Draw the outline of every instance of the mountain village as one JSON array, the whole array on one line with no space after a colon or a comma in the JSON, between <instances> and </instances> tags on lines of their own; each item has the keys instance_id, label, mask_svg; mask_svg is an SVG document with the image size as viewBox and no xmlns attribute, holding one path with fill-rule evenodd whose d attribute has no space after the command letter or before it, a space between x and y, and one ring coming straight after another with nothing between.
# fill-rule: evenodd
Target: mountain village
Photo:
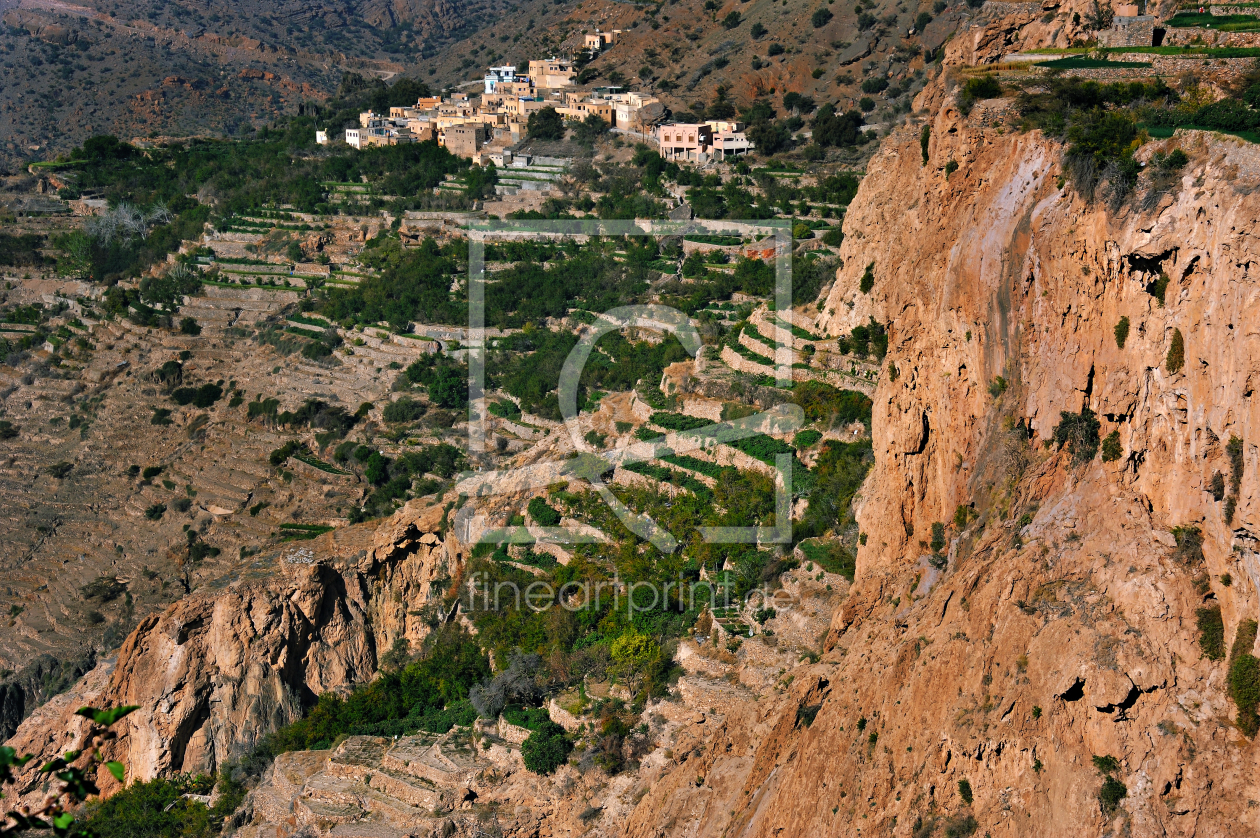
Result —
<instances>
[{"instance_id":1,"label":"mountain village","mask_svg":"<svg viewBox=\"0 0 1260 838\"><path fill-rule=\"evenodd\" d=\"M388 114L366 111L359 114L359 127L345 130L344 137L330 137L328 131L317 131L317 143L324 144L342 139L353 148L431 141L479 165L513 166L513 148L527 137L530 115L550 109L569 125L596 118L612 130L658 146L661 155L671 161L701 164L747 154L753 147L740 122L728 120L687 123L669 123L665 105L654 95L617 86L584 87L578 83L579 72L572 61L554 57L530 60L526 68L519 65L490 66L485 74L479 99L464 92L418 99L413 107L391 107ZM614 43L621 31L601 32L586 35L586 49L593 54Z\"/></svg>"}]
</instances>

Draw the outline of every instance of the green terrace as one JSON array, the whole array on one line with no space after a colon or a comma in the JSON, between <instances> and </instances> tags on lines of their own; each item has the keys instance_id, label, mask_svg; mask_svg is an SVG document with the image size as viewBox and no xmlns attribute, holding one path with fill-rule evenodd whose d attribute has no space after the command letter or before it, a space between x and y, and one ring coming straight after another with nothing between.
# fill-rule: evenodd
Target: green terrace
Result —
<instances>
[{"instance_id":1,"label":"green terrace","mask_svg":"<svg viewBox=\"0 0 1260 838\"><path fill-rule=\"evenodd\" d=\"M322 534L333 531L335 527L324 525L286 523L280 525L281 541L306 540L313 539Z\"/></svg>"},{"instance_id":2,"label":"green terrace","mask_svg":"<svg viewBox=\"0 0 1260 838\"><path fill-rule=\"evenodd\" d=\"M1152 66L1151 62L1131 61L1120 61L1095 58L1085 55L1072 55L1046 61L1037 62L1035 66L1061 70L1072 69L1097 69L1110 68L1131 69L1148 68Z\"/></svg>"},{"instance_id":3,"label":"green terrace","mask_svg":"<svg viewBox=\"0 0 1260 838\"><path fill-rule=\"evenodd\" d=\"M1185 45L1183 46L1143 46L1044 48L1025 50L1026 55L1057 55L1064 56L1097 54L1140 54L1199 59L1210 58L1260 58L1260 47L1216 47L1200 45Z\"/></svg>"},{"instance_id":4,"label":"green terrace","mask_svg":"<svg viewBox=\"0 0 1260 838\"><path fill-rule=\"evenodd\" d=\"M1164 24L1171 28L1199 28L1225 32L1239 32L1260 30L1260 18L1250 14L1214 15L1210 13L1200 13L1196 11L1180 10Z\"/></svg>"}]
</instances>

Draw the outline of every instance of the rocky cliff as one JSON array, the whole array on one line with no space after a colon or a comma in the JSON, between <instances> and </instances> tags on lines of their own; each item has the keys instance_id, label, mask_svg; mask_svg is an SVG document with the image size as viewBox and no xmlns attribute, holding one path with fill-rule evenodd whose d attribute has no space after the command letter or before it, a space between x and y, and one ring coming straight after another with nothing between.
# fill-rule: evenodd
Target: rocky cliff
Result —
<instances>
[{"instance_id":1,"label":"rocky cliff","mask_svg":"<svg viewBox=\"0 0 1260 838\"><path fill-rule=\"evenodd\" d=\"M874 398L875 465L863 490L857 581L834 617L823 660L797 671L791 688L779 701L747 706L678 757L633 815L627 835L720 835L917 834L932 823L994 835L1228 835L1258 829L1255 746L1233 725L1224 661L1205 660L1197 641L1196 608L1219 603L1228 640L1257 607L1254 409L1251 393L1257 331L1254 224L1260 152L1240 140L1193 132L1142 149L1144 156L1175 144L1191 157L1179 183L1148 212L1091 205L1064 184L1060 146L1039 135L992 128L996 114L978 109L966 119L948 104L935 113L926 164L915 127L886 139L848 213L842 268L819 325L835 334L873 317L891 325L888 369ZM1118 432L1119 459L1078 464L1050 443L1063 413L1096 412L1102 437ZM1127 793L1112 815L1104 815L1094 757L1111 755ZM1241 484L1231 519L1214 474L1230 475L1229 439L1243 439ZM927 560L933 522L947 523L949 565L939 579ZM1178 329L1185 346L1184 366L1172 372L1166 358ZM1183 536L1191 526L1202 532L1202 557ZM1122 349L1114 329L1124 316L1132 326ZM875 279L869 295L859 289L868 265ZM1163 303L1152 292L1168 277Z\"/></svg>"},{"instance_id":2,"label":"rocky cliff","mask_svg":"<svg viewBox=\"0 0 1260 838\"><path fill-rule=\"evenodd\" d=\"M262 735L298 717L315 696L372 679L379 655L400 638L419 643L435 623L433 603L440 597L456 567L457 554L436 536L443 510L417 501L408 505L378 530L373 524L339 530L312 541L290 544L142 621L113 658L103 662L71 691L42 706L23 723L9 743L19 751L48 756L69 748L81 730L72 712L83 704L106 705L134 704L140 707L121 727L114 754L129 766L129 777L145 779L173 772L213 772L228 760L244 754ZM101 773L102 786L113 782Z\"/></svg>"}]
</instances>

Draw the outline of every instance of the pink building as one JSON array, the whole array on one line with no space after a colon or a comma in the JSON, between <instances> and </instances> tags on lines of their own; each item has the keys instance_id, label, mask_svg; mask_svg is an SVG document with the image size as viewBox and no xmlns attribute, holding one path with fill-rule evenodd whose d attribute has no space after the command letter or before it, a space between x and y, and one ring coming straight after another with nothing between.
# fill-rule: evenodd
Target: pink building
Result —
<instances>
[{"instance_id":1,"label":"pink building","mask_svg":"<svg viewBox=\"0 0 1260 838\"><path fill-rule=\"evenodd\" d=\"M711 127L707 123L689 124L676 124L663 125L657 130L660 146L660 153L665 159L701 161L701 154L706 154L711 143L712 133Z\"/></svg>"}]
</instances>

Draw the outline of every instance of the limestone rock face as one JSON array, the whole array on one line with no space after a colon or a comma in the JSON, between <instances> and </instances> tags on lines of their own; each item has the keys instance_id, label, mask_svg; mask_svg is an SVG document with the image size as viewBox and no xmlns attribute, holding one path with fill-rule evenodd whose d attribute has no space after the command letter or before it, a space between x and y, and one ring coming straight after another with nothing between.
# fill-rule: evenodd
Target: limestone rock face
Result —
<instances>
[{"instance_id":1,"label":"limestone rock face","mask_svg":"<svg viewBox=\"0 0 1260 838\"><path fill-rule=\"evenodd\" d=\"M1228 641L1257 608L1256 412L1251 388L1259 353L1254 220L1260 212L1260 151L1232 138L1191 132L1143 148L1143 155L1180 146L1192 158L1178 184L1164 196L1130 198L1118 211L1087 201L1065 183L1061 146L1035 133L1000 132L980 113L967 120L946 104L933 119L928 163L922 163L917 126L886 139L847 214L842 268L817 325L835 335L873 318L891 325L887 369L874 398L874 465L857 505L863 538L856 582L836 609L821 661L795 668L789 689L734 708L672 749L675 756L630 818L626 835L910 835L919 826L976 818L980 835L1233 835L1259 830L1256 746L1235 729L1224 661L1205 660L1197 643L1196 608L1220 605ZM1079 463L1050 443L1063 413L1096 412L1100 438L1118 434L1120 457ZM1128 795L1105 816L1098 797L1103 781L1091 758L1116 756ZM1243 466L1233 515L1210 489L1214 473L1231 476L1227 445L1241 439ZM934 580L925 561L934 521L946 525L948 568ZM1203 553L1175 548L1177 527L1198 527ZM1184 336L1185 366L1171 372L1166 361L1175 329ZM876 280L869 295L858 288L868 264ZM1114 331L1123 316L1131 326L1122 349ZM1152 291L1161 274L1168 278L1162 305ZM975 799L968 805L958 787L965 778Z\"/></svg>"},{"instance_id":2,"label":"limestone rock face","mask_svg":"<svg viewBox=\"0 0 1260 838\"><path fill-rule=\"evenodd\" d=\"M144 619L111 660L101 664L71 692L42 707L19 728L9 745L45 759L71 746L81 729L72 711L83 705L139 705L139 709L118 726L119 740L113 744L114 755L128 766L129 777L145 779L174 772L212 773L227 760L248 751L265 733L296 719L318 694L345 690L374 677L379 657L398 637L419 642L429 631L429 622L416 615L427 607L436 612L442 588L431 583L449 578L459 559L436 534L443 510L415 500L378 528L368 525L339 530L312 541L290 544L230 577L180 600L162 613Z\"/></svg>"}]
</instances>

